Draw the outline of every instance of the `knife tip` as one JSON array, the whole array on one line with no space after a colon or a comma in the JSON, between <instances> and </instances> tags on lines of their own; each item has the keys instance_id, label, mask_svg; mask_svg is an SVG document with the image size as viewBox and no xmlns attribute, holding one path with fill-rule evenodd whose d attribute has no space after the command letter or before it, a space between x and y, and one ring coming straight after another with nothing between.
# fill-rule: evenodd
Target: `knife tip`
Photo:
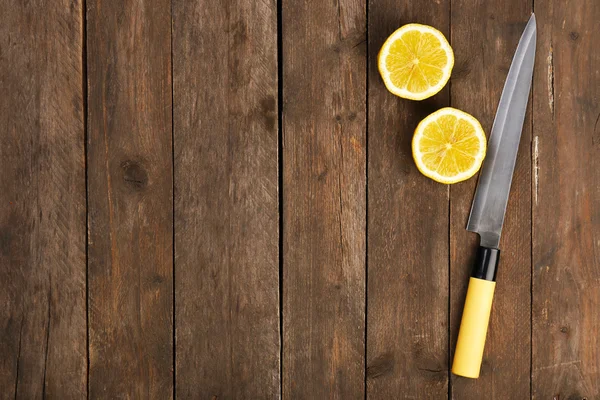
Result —
<instances>
[{"instance_id":1,"label":"knife tip","mask_svg":"<svg viewBox=\"0 0 600 400\"><path fill-rule=\"evenodd\" d=\"M537 33L537 29L536 18L534 13L531 13L531 15L527 24L523 32L523 37L530 35L532 36L534 42Z\"/></svg>"},{"instance_id":2,"label":"knife tip","mask_svg":"<svg viewBox=\"0 0 600 400\"><path fill-rule=\"evenodd\" d=\"M535 28L536 24L536 20L535 13L532 12L529 20L528 25L530 24L534 25Z\"/></svg>"}]
</instances>

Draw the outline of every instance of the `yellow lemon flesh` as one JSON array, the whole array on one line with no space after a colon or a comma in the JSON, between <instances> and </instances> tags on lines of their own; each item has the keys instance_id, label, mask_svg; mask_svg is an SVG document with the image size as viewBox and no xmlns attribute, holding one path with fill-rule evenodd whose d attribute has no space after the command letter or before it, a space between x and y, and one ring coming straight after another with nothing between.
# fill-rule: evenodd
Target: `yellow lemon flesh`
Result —
<instances>
[{"instance_id":1,"label":"yellow lemon flesh","mask_svg":"<svg viewBox=\"0 0 600 400\"><path fill-rule=\"evenodd\" d=\"M440 183L451 184L466 180L474 175L480 168L486 153L486 139L485 134L479 122L473 116L457 109L448 107L439 110L431 114L421 121L417 127L412 142L412 154L417 167L422 174Z\"/></svg>"},{"instance_id":2,"label":"yellow lemon flesh","mask_svg":"<svg viewBox=\"0 0 600 400\"><path fill-rule=\"evenodd\" d=\"M415 100L421 100L431 97L440 91L449 80L454 63L454 57L452 49L443 34L433 27L419 24L408 24L395 31L386 41L379 52L378 61L379 71L388 90L399 97Z\"/></svg>"}]
</instances>

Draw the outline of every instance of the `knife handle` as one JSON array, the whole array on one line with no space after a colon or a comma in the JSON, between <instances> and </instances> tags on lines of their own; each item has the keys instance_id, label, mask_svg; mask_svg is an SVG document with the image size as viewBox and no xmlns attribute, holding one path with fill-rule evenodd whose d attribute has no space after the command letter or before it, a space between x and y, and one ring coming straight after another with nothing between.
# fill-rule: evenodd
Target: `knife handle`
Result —
<instances>
[{"instance_id":1,"label":"knife handle","mask_svg":"<svg viewBox=\"0 0 600 400\"><path fill-rule=\"evenodd\" d=\"M453 361L452 372L456 375L472 378L478 378L482 361L489 320L495 287L496 270L499 258L499 249L480 247L478 251L475 266L469 282L460 328Z\"/></svg>"}]
</instances>

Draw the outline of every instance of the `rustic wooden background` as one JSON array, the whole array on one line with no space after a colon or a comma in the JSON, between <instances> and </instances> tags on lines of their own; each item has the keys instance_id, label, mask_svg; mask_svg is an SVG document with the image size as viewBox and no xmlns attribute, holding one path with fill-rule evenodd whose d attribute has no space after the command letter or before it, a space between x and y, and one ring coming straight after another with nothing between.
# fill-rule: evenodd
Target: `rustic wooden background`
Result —
<instances>
[{"instance_id":1,"label":"rustic wooden background","mask_svg":"<svg viewBox=\"0 0 600 400\"><path fill-rule=\"evenodd\" d=\"M211 399L536 399L553 400L600 399L600 3L596 0L413 1L403 0L171 0L1 0L0 11L0 399L154 398ZM448 187L419 175L409 154L412 131L421 117L448 104L474 114L489 131L510 62L523 27L534 10L538 21L537 58L530 107L523 134L502 240L503 257L481 379L471 380L451 376L449 368L477 237L464 230L476 179ZM408 21L430 24L445 32L456 52L456 65L450 85L430 100L413 103L387 93L376 69L376 55L386 36Z\"/></svg>"}]
</instances>

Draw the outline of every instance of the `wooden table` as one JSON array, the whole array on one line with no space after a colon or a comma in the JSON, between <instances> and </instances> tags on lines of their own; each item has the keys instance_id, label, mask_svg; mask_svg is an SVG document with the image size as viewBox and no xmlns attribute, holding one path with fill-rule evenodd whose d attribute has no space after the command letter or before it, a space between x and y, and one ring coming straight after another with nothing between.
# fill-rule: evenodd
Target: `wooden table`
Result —
<instances>
[{"instance_id":1,"label":"wooden table","mask_svg":"<svg viewBox=\"0 0 600 400\"><path fill-rule=\"evenodd\" d=\"M538 399L551 400L600 399L600 4L597 0L549 1L400 0L276 1L226 0L57 0L52 2L3 0L0 8L0 398L261 399ZM532 10L538 21L537 55L532 95L523 134L501 245L503 256L481 378L472 380L451 376L449 370L477 236L464 230L477 179L447 187L419 175L411 158L410 143L415 124L432 111L450 105L474 114L489 131L515 46ZM388 34L407 22L427 23L445 32L455 51L456 63L451 82L441 93L424 102L408 102L386 92L375 65L378 51Z\"/></svg>"}]
</instances>

